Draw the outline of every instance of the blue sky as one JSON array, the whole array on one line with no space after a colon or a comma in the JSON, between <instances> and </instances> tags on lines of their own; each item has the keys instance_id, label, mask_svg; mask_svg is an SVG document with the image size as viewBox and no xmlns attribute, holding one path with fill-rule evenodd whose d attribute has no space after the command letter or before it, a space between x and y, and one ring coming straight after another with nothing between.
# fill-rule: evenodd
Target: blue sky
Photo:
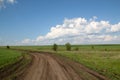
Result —
<instances>
[{"instance_id":1,"label":"blue sky","mask_svg":"<svg viewBox=\"0 0 120 80\"><path fill-rule=\"evenodd\" d=\"M0 0L0 45L33 45L52 44L54 43L63 44L66 42L70 42L73 44L95 44L93 43L100 44L108 43L116 44L120 44L120 23L119 25L120 19L120 0ZM86 24L86 25L76 25L75 21L78 21L78 23L82 24L83 22L79 20L84 20L82 19L87 20L83 23ZM98 38L98 42L94 41L93 38L91 40L91 36L93 36L97 40ZM79 38L83 36L85 36L83 35L88 36L83 39ZM63 25L69 24L64 28L63 29ZM77 31L74 31L75 29L79 29L78 34ZM70 28L71 23L73 26L74 24L73 28ZM80 28L84 26L85 30ZM101 26L100 30L98 25L102 25ZM53 32L52 28L56 28ZM105 40L106 38L111 39L109 40ZM62 32L59 32L61 29L62 28ZM90 25L93 23L95 25ZM89 34L93 34L94 35L89 35ZM57 37L52 37L52 36L56 36ZM89 40L87 42L86 38L87 39ZM104 21L103 23L100 21ZM107 26L103 26L106 25L107 23ZM99 36L100 38L96 37ZM56 26L59 25L59 27Z\"/></svg>"}]
</instances>

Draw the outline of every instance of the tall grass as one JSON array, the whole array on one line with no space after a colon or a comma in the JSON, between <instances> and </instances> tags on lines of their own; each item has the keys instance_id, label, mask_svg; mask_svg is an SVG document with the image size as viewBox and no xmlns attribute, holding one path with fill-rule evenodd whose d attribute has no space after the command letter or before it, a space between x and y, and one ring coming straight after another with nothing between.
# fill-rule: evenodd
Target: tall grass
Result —
<instances>
[{"instance_id":1,"label":"tall grass","mask_svg":"<svg viewBox=\"0 0 120 80\"><path fill-rule=\"evenodd\" d=\"M111 52L101 51L97 51L93 52L92 50L92 52L86 51L78 51L80 52L76 51L72 52L68 51L70 52L66 51L60 51L56 53L59 54L59 55L67 57L84 65L87 67L88 67L100 73L101 74L102 74L109 77L110 79L115 80L119 80L120 78L120 52L115 52L117 51Z\"/></svg>"}]
</instances>

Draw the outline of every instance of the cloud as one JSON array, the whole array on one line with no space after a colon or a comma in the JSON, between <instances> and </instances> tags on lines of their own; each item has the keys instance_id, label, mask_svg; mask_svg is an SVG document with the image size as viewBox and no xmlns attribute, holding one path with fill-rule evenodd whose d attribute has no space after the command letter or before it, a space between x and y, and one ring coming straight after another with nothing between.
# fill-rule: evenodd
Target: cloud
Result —
<instances>
[{"instance_id":1,"label":"cloud","mask_svg":"<svg viewBox=\"0 0 120 80\"><path fill-rule=\"evenodd\" d=\"M112 32L120 32L120 23L113 25L110 30Z\"/></svg>"},{"instance_id":2,"label":"cloud","mask_svg":"<svg viewBox=\"0 0 120 80\"><path fill-rule=\"evenodd\" d=\"M25 39L21 42L25 44L31 42L31 40L29 39Z\"/></svg>"},{"instance_id":3,"label":"cloud","mask_svg":"<svg viewBox=\"0 0 120 80\"><path fill-rule=\"evenodd\" d=\"M0 0L0 8L6 8L6 5L9 4L13 4L17 2L16 0Z\"/></svg>"},{"instance_id":4,"label":"cloud","mask_svg":"<svg viewBox=\"0 0 120 80\"><path fill-rule=\"evenodd\" d=\"M5 0L0 0L0 8L5 8L4 1Z\"/></svg>"},{"instance_id":5,"label":"cloud","mask_svg":"<svg viewBox=\"0 0 120 80\"><path fill-rule=\"evenodd\" d=\"M16 3L16 0L7 0L7 2L12 4Z\"/></svg>"},{"instance_id":6,"label":"cloud","mask_svg":"<svg viewBox=\"0 0 120 80\"><path fill-rule=\"evenodd\" d=\"M27 39L25 39L23 43L30 43L34 44L39 45L39 44L44 45L56 43L61 44L66 44L64 43L69 42L73 44L87 44L92 43L90 44L99 43L115 43L115 41L118 43L120 43L120 23L116 24L110 24L109 21L103 21L105 20L97 21L96 22L97 17L94 17L88 20L84 18L83 18L79 17L81 18L65 19L63 23L64 24L54 26L53 28L52 26L50 30L46 35L42 36L41 35L37 37L37 38L33 40Z\"/></svg>"}]
</instances>

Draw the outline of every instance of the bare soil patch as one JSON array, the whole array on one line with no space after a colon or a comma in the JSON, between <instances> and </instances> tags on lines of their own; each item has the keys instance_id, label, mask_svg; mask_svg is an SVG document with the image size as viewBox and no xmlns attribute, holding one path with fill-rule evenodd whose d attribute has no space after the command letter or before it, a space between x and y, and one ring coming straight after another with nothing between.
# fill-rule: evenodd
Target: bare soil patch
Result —
<instances>
[{"instance_id":1,"label":"bare soil patch","mask_svg":"<svg viewBox=\"0 0 120 80\"><path fill-rule=\"evenodd\" d=\"M97 73L98 72L93 71L78 63L73 61L60 56L52 55L54 54L44 53L43 53L34 52L30 53L33 57L32 63L31 64L27 69L21 77L20 75L20 80L110 80L108 79L104 76Z\"/></svg>"}]
</instances>

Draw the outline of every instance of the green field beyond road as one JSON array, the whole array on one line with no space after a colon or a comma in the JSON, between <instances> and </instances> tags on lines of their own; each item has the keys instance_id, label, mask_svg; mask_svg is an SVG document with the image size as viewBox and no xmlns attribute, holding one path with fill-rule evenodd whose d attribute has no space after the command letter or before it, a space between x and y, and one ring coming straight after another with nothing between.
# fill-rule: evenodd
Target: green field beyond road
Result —
<instances>
[{"instance_id":1,"label":"green field beyond road","mask_svg":"<svg viewBox=\"0 0 120 80\"><path fill-rule=\"evenodd\" d=\"M66 51L66 50L65 46L58 46L58 50L57 51L53 51L52 48L52 46L17 46L19 47L15 46L11 48L14 48L28 50L38 51L51 52L56 54L59 55L66 57L82 64L85 66L86 66L91 69L100 73L101 74L106 76L112 80L120 80L120 45L72 45L72 50L70 51ZM80 49L76 51L75 48L77 47Z\"/></svg>"},{"instance_id":2,"label":"green field beyond road","mask_svg":"<svg viewBox=\"0 0 120 80\"><path fill-rule=\"evenodd\" d=\"M20 52L13 50L8 49L0 48L0 68L1 68L14 63L18 61L22 55Z\"/></svg>"}]
</instances>

